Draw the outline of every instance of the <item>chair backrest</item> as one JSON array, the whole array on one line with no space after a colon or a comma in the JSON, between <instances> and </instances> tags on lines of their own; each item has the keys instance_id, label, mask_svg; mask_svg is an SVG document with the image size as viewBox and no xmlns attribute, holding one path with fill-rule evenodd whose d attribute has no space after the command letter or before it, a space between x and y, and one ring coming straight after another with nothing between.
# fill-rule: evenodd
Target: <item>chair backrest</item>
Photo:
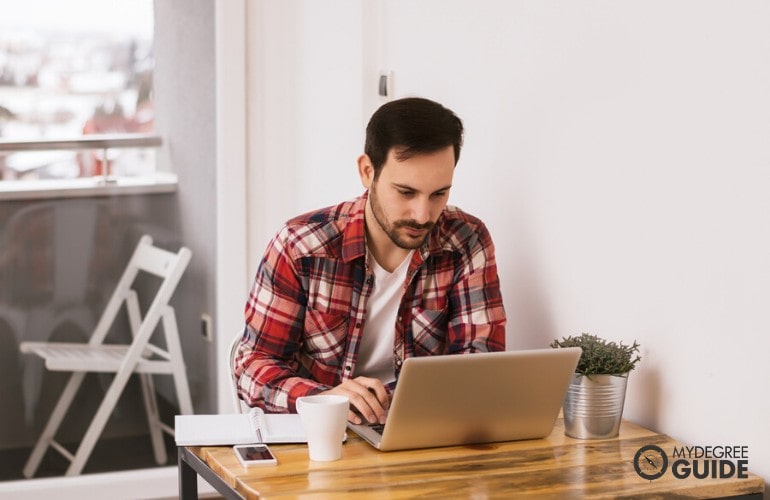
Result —
<instances>
[{"instance_id":1,"label":"chair backrest","mask_svg":"<svg viewBox=\"0 0 770 500\"><path fill-rule=\"evenodd\" d=\"M145 343L154 331L166 305L173 294L176 287L190 260L191 252L188 248L183 247L176 253L153 246L153 239L148 235L143 235L139 242L95 328L94 333L89 341L90 345L97 345L103 342L123 302L127 301L130 319L134 318L131 325L137 327L134 333L135 340L141 343ZM135 319L138 314L138 305L135 292L131 288L134 281L141 270L164 279L139 326Z\"/></svg>"},{"instance_id":2,"label":"chair backrest","mask_svg":"<svg viewBox=\"0 0 770 500\"><path fill-rule=\"evenodd\" d=\"M243 336L243 331L239 331L233 338L231 341L228 356L228 364L231 394L235 411L241 414L246 408L245 404L238 396L237 384L238 382L234 375L235 371L235 361L237 354L240 341Z\"/></svg>"}]
</instances>

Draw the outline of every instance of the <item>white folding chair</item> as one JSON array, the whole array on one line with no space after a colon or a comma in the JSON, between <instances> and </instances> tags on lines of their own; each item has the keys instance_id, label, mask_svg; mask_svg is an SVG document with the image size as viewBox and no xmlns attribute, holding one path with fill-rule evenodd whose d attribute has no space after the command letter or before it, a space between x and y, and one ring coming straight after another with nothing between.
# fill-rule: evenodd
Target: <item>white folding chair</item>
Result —
<instances>
[{"instance_id":1,"label":"white folding chair","mask_svg":"<svg viewBox=\"0 0 770 500\"><path fill-rule=\"evenodd\" d=\"M152 237L146 235L141 238L88 343L24 342L20 344L21 352L34 354L44 359L46 370L73 372L23 470L24 477L33 477L49 446L55 449L71 462L65 474L70 477L81 472L131 375L136 372L140 375L141 386L156 463L162 464L168 460L161 432L173 434L173 429L160 420L156 401L152 374L172 375L181 414L192 414L192 405L174 310L168 303L191 257L191 251L183 246L176 254L152 245ZM55 435L85 377L88 372L114 373L114 377L87 430L74 455L54 439ZM132 287L140 270L164 279L142 318L138 295ZM124 302L133 339L130 345L105 344L104 341ZM162 318L166 350L150 343L153 334Z\"/></svg>"}]
</instances>

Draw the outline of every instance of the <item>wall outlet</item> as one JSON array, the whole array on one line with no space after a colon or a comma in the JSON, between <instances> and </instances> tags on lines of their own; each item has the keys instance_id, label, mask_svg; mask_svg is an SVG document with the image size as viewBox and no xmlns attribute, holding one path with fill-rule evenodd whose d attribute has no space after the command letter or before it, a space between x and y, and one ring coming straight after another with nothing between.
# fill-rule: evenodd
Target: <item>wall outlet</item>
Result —
<instances>
[{"instance_id":1,"label":"wall outlet","mask_svg":"<svg viewBox=\"0 0 770 500\"><path fill-rule=\"evenodd\" d=\"M212 319L210 315L204 312L201 316L201 333L204 339L209 342L213 342Z\"/></svg>"}]
</instances>

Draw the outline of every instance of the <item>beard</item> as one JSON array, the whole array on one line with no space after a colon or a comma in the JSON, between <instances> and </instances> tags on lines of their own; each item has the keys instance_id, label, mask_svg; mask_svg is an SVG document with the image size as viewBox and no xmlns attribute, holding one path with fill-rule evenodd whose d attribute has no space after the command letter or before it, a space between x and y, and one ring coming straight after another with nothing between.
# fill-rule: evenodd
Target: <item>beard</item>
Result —
<instances>
[{"instance_id":1,"label":"beard","mask_svg":"<svg viewBox=\"0 0 770 500\"><path fill-rule=\"evenodd\" d=\"M400 248L410 250L420 248L429 236L431 230L435 224L434 222L428 222L421 224L414 220L407 219L397 220L393 222L389 221L382 207L379 202L376 189L376 182L370 187L369 197L371 208L375 220L380 227L395 245ZM422 237L416 237L412 236L407 232L402 231L404 227L419 230L425 230L425 235Z\"/></svg>"}]
</instances>

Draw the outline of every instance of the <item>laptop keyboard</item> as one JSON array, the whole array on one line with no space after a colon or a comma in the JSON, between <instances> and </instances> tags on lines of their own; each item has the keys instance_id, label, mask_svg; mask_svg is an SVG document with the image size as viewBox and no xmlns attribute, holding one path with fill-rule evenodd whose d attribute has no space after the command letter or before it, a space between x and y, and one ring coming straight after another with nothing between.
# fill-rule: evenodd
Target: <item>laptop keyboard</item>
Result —
<instances>
[{"instance_id":1,"label":"laptop keyboard","mask_svg":"<svg viewBox=\"0 0 770 500\"><path fill-rule=\"evenodd\" d=\"M378 423L374 424L369 424L369 428L380 434L381 436L384 430L384 424L381 424Z\"/></svg>"}]
</instances>

